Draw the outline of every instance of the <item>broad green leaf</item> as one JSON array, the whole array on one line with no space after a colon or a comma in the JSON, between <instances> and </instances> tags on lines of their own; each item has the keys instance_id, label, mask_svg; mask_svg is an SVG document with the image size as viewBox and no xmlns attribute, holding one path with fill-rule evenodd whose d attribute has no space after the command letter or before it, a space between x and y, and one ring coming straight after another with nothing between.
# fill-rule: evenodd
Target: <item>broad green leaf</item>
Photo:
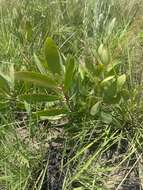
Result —
<instances>
[{"instance_id":1,"label":"broad green leaf","mask_svg":"<svg viewBox=\"0 0 143 190\"><path fill-rule=\"evenodd\" d=\"M102 44L101 44L98 49L98 54L102 63L104 64L108 64L110 60L110 56L107 48Z\"/></svg>"},{"instance_id":2,"label":"broad green leaf","mask_svg":"<svg viewBox=\"0 0 143 190\"><path fill-rule=\"evenodd\" d=\"M54 40L48 37L46 40L45 45L45 55L49 70L54 74L61 74L62 68L60 62L60 56L59 51L57 47L55 42L53 41Z\"/></svg>"},{"instance_id":3,"label":"broad green leaf","mask_svg":"<svg viewBox=\"0 0 143 190\"><path fill-rule=\"evenodd\" d=\"M64 117L62 113L61 115L51 116L40 116L40 120L44 120L47 119L51 121L57 121L62 120L63 116Z\"/></svg>"},{"instance_id":4,"label":"broad green leaf","mask_svg":"<svg viewBox=\"0 0 143 190\"><path fill-rule=\"evenodd\" d=\"M102 121L108 124L110 124L112 121L112 115L110 113L102 112L101 113L101 117Z\"/></svg>"},{"instance_id":5,"label":"broad green leaf","mask_svg":"<svg viewBox=\"0 0 143 190\"><path fill-rule=\"evenodd\" d=\"M25 101L29 103L34 102L51 102L61 99L57 96L53 95L39 94L23 94L17 97L19 98L19 99L23 101Z\"/></svg>"},{"instance_id":6,"label":"broad green leaf","mask_svg":"<svg viewBox=\"0 0 143 190\"><path fill-rule=\"evenodd\" d=\"M99 111L100 109L101 101L97 102L94 106L93 105L90 111L90 113L92 116L96 115Z\"/></svg>"},{"instance_id":7,"label":"broad green leaf","mask_svg":"<svg viewBox=\"0 0 143 190\"><path fill-rule=\"evenodd\" d=\"M5 92L9 94L10 90L10 88L7 80L1 75L0 76L0 90L1 88L2 92Z\"/></svg>"},{"instance_id":8,"label":"broad green leaf","mask_svg":"<svg viewBox=\"0 0 143 190\"><path fill-rule=\"evenodd\" d=\"M122 90L122 88L126 81L126 75L124 74L120 76L117 78L117 89L118 91Z\"/></svg>"},{"instance_id":9,"label":"broad green leaf","mask_svg":"<svg viewBox=\"0 0 143 190\"><path fill-rule=\"evenodd\" d=\"M106 83L107 83L113 79L115 78L114 74L113 76L110 76L104 79L100 84L102 86L106 85Z\"/></svg>"},{"instance_id":10,"label":"broad green leaf","mask_svg":"<svg viewBox=\"0 0 143 190\"><path fill-rule=\"evenodd\" d=\"M64 86L66 91L69 90L70 87L73 81L72 82L73 78L75 67L74 59L71 57L69 57L66 64L67 64L66 67L65 75Z\"/></svg>"},{"instance_id":11,"label":"broad green leaf","mask_svg":"<svg viewBox=\"0 0 143 190\"><path fill-rule=\"evenodd\" d=\"M15 79L25 81L36 85L40 87L51 88L56 88L57 86L54 80L42 74L33 72L21 71L23 72L16 72L15 75Z\"/></svg>"},{"instance_id":12,"label":"broad green leaf","mask_svg":"<svg viewBox=\"0 0 143 190\"><path fill-rule=\"evenodd\" d=\"M33 114L35 115L36 114L38 116L54 116L66 114L68 113L67 109L61 108L58 109L54 108L56 109L52 108L51 109L40 111Z\"/></svg>"},{"instance_id":13,"label":"broad green leaf","mask_svg":"<svg viewBox=\"0 0 143 190\"><path fill-rule=\"evenodd\" d=\"M35 53L34 55L34 59L37 66L41 74L47 74L47 73L44 67L39 59Z\"/></svg>"}]
</instances>

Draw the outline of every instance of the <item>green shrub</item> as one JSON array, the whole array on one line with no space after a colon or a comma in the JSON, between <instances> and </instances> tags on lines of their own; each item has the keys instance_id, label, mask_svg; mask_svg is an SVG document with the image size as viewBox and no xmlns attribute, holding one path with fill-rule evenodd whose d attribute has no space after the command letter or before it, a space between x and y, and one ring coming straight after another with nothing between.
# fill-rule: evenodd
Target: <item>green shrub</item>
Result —
<instances>
[{"instance_id":1,"label":"green shrub","mask_svg":"<svg viewBox=\"0 0 143 190\"><path fill-rule=\"evenodd\" d=\"M112 60L109 51L105 45L101 44L98 49L96 53L96 64L89 62L80 64L74 57L70 55L66 58L63 59L59 50L55 43L51 38L47 38L45 45L45 60L43 63L35 54L35 62L40 72L22 71L15 72L15 79L23 81L36 87L41 88L40 93L35 92L33 93L28 93L28 88L26 94L22 94L18 96L19 101L25 101L30 104L34 103L45 102L53 102L54 104L47 109L47 104L45 103L44 109L35 112L33 115L42 118L59 116L68 117L70 121L79 118L81 119L86 117L89 121L91 117L102 120L105 122L112 122L112 111L106 107L115 107L120 104L124 100L126 76L125 74L119 75L118 72L119 64Z\"/></svg>"}]
</instances>

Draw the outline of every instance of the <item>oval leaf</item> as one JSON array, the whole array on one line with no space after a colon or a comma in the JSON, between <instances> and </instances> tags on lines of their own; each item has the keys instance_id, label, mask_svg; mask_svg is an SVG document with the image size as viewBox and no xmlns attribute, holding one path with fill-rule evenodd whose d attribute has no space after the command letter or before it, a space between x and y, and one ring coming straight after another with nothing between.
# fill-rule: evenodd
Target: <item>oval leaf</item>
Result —
<instances>
[{"instance_id":1,"label":"oval leaf","mask_svg":"<svg viewBox=\"0 0 143 190\"><path fill-rule=\"evenodd\" d=\"M121 90L123 86L126 81L126 75L124 74L120 76L117 78L117 90L120 91Z\"/></svg>"},{"instance_id":2,"label":"oval leaf","mask_svg":"<svg viewBox=\"0 0 143 190\"><path fill-rule=\"evenodd\" d=\"M39 73L30 72L24 71L26 72L16 72L15 75L15 79L25 81L36 85L41 87L50 88L56 88L57 86L54 80L46 76Z\"/></svg>"},{"instance_id":3,"label":"oval leaf","mask_svg":"<svg viewBox=\"0 0 143 190\"><path fill-rule=\"evenodd\" d=\"M60 62L60 57L58 49L55 42L53 41L54 40L48 37L46 40L45 45L45 55L49 70L54 74L61 74L62 68Z\"/></svg>"},{"instance_id":4,"label":"oval leaf","mask_svg":"<svg viewBox=\"0 0 143 190\"><path fill-rule=\"evenodd\" d=\"M108 113L104 112L101 112L101 118L104 123L110 124L112 121L112 115Z\"/></svg>"},{"instance_id":5,"label":"oval leaf","mask_svg":"<svg viewBox=\"0 0 143 190\"><path fill-rule=\"evenodd\" d=\"M115 76L110 76L106 78L100 83L102 87L103 86L106 84L106 83L115 78Z\"/></svg>"},{"instance_id":6,"label":"oval leaf","mask_svg":"<svg viewBox=\"0 0 143 190\"><path fill-rule=\"evenodd\" d=\"M34 113L35 116L35 114L40 117L43 116L56 116L66 114L68 113L67 109L62 108L56 109L52 108L50 109L41 111Z\"/></svg>"},{"instance_id":7,"label":"oval leaf","mask_svg":"<svg viewBox=\"0 0 143 190\"><path fill-rule=\"evenodd\" d=\"M101 44L98 49L98 54L102 63L104 64L108 64L110 60L110 58L108 50L103 44Z\"/></svg>"},{"instance_id":8,"label":"oval leaf","mask_svg":"<svg viewBox=\"0 0 143 190\"><path fill-rule=\"evenodd\" d=\"M96 115L99 111L100 109L101 101L97 102L94 106L92 106L90 113L92 116Z\"/></svg>"},{"instance_id":9,"label":"oval leaf","mask_svg":"<svg viewBox=\"0 0 143 190\"><path fill-rule=\"evenodd\" d=\"M67 61L66 69L65 74L64 86L66 91L69 90L70 86L71 86L74 73L75 67L74 59L71 57L69 57Z\"/></svg>"},{"instance_id":10,"label":"oval leaf","mask_svg":"<svg viewBox=\"0 0 143 190\"><path fill-rule=\"evenodd\" d=\"M34 102L51 102L56 101L60 99L58 96L53 95L39 94L24 94L17 97L19 98L19 99L23 101L25 101L29 103Z\"/></svg>"}]
</instances>

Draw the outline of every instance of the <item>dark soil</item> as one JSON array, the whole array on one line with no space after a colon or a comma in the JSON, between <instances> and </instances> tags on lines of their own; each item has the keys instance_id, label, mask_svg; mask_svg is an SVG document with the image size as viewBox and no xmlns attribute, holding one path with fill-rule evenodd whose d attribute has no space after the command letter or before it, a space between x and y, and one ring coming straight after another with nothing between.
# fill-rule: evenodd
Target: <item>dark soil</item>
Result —
<instances>
[{"instance_id":1,"label":"dark soil","mask_svg":"<svg viewBox=\"0 0 143 190\"><path fill-rule=\"evenodd\" d=\"M63 183L65 174L66 171L61 169L61 163L62 161L66 162L66 161L65 157L63 160L62 155L62 148L60 144L52 144L51 142L47 156L47 158L49 161L47 171L47 175L46 175L42 189L43 190L61 190L62 188Z\"/></svg>"}]
</instances>

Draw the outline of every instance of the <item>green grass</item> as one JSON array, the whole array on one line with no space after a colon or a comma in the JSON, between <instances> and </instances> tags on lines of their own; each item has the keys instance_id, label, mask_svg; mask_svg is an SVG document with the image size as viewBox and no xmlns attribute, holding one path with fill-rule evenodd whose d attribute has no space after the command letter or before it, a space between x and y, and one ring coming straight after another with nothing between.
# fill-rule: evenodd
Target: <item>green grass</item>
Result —
<instances>
[{"instance_id":1,"label":"green grass","mask_svg":"<svg viewBox=\"0 0 143 190\"><path fill-rule=\"evenodd\" d=\"M0 84L0 118L0 189L11 190L46 190L44 189L54 190L53 184L58 184L57 190L103 190L110 189L118 179L119 180L116 185L117 189L126 182L126 178L133 172L134 178L140 178L140 187L142 184L142 147L143 143L142 126L143 117L142 82L142 69L143 17L142 12L143 2L135 0L63 0L14 0L6 1L4 0L0 2L0 74L9 85L8 94L5 82ZM47 123L38 118L33 117L32 112L41 111L46 107L52 112L53 108L62 108L63 102L36 103L19 100L19 95L26 93L39 93L51 95L55 93L51 90L39 89L26 83L17 82L14 78L14 71L38 71L34 54L45 64L44 53L44 45L45 41L49 36L54 39L59 48L63 62L65 61L69 54L74 57L76 68L74 72L78 70L78 75L72 84L72 89L68 92L72 95L69 100L66 93L61 95L65 100L64 104L68 107L73 114L70 118L71 122L62 128L50 116ZM96 66L99 62L106 61L107 51L110 58L110 64L119 64L113 73L117 77L122 74L126 74L126 83L124 87L124 100L116 104L103 104L102 108L104 112L104 116L90 115L90 110L96 99L98 89L94 89L94 85L97 86L98 77L94 73L93 66ZM62 80L58 75L54 79L57 83ZM119 178L122 169L125 169L125 175L121 174L122 179ZM52 77L52 73L48 71L48 77ZM58 162L58 166L54 169L55 162ZM102 80L108 76L100 76ZM56 172L58 177L54 177ZM98 111L94 108L94 112ZM60 120L60 124L64 121ZM100 72L100 67L97 73Z\"/></svg>"}]
</instances>

